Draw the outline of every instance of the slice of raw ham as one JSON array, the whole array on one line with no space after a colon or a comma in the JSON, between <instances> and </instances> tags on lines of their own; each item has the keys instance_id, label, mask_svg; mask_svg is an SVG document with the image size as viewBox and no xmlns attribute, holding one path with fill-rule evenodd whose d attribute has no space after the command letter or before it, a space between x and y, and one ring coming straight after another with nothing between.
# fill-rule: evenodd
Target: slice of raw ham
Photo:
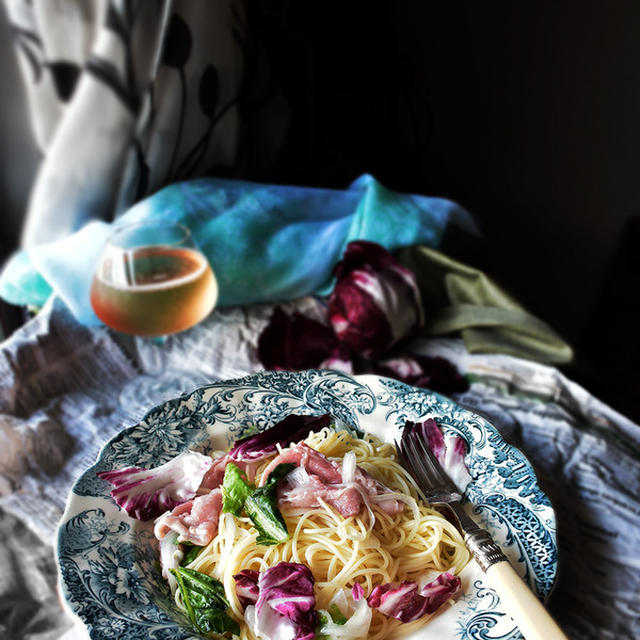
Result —
<instances>
[{"instance_id":1,"label":"slice of raw ham","mask_svg":"<svg viewBox=\"0 0 640 640\"><path fill-rule=\"evenodd\" d=\"M362 486L369 496L376 497L375 503L381 510L390 515L394 515L402 511L404 507L404 503L393 497L391 490L382 483L371 476L368 472L361 468L356 466L354 478L356 482Z\"/></svg>"},{"instance_id":2,"label":"slice of raw ham","mask_svg":"<svg viewBox=\"0 0 640 640\"><path fill-rule=\"evenodd\" d=\"M279 506L284 507L288 506L301 510L320 506L320 499L332 506L344 517L356 516L360 511L364 500L369 501L387 513L392 514L398 513L404 508L404 504L393 497L391 491L365 471L355 466L353 477L344 478L340 465L304 443L299 443L282 452L266 468L261 477L261 486L265 483L269 475L279 464L292 463L299 467L285 478L278 488ZM388 499L383 498L386 494L390 494Z\"/></svg>"},{"instance_id":3,"label":"slice of raw ham","mask_svg":"<svg viewBox=\"0 0 640 640\"><path fill-rule=\"evenodd\" d=\"M239 461L235 460L228 454L224 454L219 457L214 459L211 467L206 473L200 486L199 491L204 490L208 490L217 488L221 486L223 482L226 467L228 463L232 462L244 472L251 483L254 480L257 466L262 462L261 460L253 461Z\"/></svg>"},{"instance_id":4,"label":"slice of raw ham","mask_svg":"<svg viewBox=\"0 0 640 640\"><path fill-rule=\"evenodd\" d=\"M220 487L223 481L226 466L231 460L227 454L223 454L222 456L214 459L211 467L206 473L200 486L200 489L214 489Z\"/></svg>"},{"instance_id":5,"label":"slice of raw ham","mask_svg":"<svg viewBox=\"0 0 640 640\"><path fill-rule=\"evenodd\" d=\"M318 451L310 447L306 443L302 442L287 449L273 459L264 471L261 478L260 486L264 485L270 473L280 464L284 464L291 463L303 468L310 474L317 476L324 484L337 484L342 482L342 477L339 466L335 463L331 461Z\"/></svg>"},{"instance_id":6,"label":"slice of raw ham","mask_svg":"<svg viewBox=\"0 0 640 640\"><path fill-rule=\"evenodd\" d=\"M179 542L186 541L198 546L205 546L217 535L220 514L222 507L222 493L220 489L214 489L210 493L199 496L174 508L171 512L167 512L157 519L154 529L154 536L161 541L169 531L174 531L179 534Z\"/></svg>"},{"instance_id":7,"label":"slice of raw ham","mask_svg":"<svg viewBox=\"0 0 640 640\"><path fill-rule=\"evenodd\" d=\"M310 474L300 467L288 475L280 484L278 488L278 503L280 507L294 508L298 512L302 513L308 509L320 506L319 498L334 507L343 517L349 517L357 515L360 511L362 506L362 497L359 491L353 486L347 486L341 483L331 484L324 483L317 475Z\"/></svg>"}]
</instances>

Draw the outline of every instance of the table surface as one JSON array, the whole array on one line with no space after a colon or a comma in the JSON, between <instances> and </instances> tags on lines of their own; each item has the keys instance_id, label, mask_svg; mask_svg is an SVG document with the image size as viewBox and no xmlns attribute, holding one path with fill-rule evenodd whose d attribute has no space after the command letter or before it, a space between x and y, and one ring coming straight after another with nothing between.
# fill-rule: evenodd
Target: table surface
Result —
<instances>
[{"instance_id":1,"label":"table surface","mask_svg":"<svg viewBox=\"0 0 640 640\"><path fill-rule=\"evenodd\" d=\"M87 634L64 612L56 590L56 566L52 541L73 480L94 461L101 446L125 426L135 424L154 404L211 381L238 377L262 369L254 353L257 337L272 313L272 305L220 309L198 327L162 342L125 338L102 328L89 330L77 324L62 304L54 300L35 318L0 345L0 533L4 541L0 551L0 636L38 640L82 638ZM595 398L556 369L514 357L491 354L469 354L460 339L417 339L407 344L407 352L447 357L471 382L470 390L455 399L481 412L493 422L507 441L521 449L533 464L540 483L554 505L558 519L559 569L557 584L547 606L570 638L618 639L640 637L640 574L637 556L640 533L640 427ZM319 302L311 297L283 305L318 317L321 313Z\"/></svg>"}]
</instances>

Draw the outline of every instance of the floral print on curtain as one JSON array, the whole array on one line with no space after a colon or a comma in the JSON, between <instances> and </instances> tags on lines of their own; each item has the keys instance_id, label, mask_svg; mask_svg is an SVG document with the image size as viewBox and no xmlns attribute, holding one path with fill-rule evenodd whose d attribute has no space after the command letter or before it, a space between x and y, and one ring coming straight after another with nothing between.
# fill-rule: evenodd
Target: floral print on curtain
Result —
<instances>
[{"instance_id":1,"label":"floral print on curtain","mask_svg":"<svg viewBox=\"0 0 640 640\"><path fill-rule=\"evenodd\" d=\"M218 175L257 179L270 166L286 133L289 111L279 92L271 92L265 101L263 88L274 84L259 46L250 36L241 0L4 0L25 84L33 131L43 158L32 191L24 226L23 243L27 247L58 239L81 227L90 218L113 219L137 201L170 183L197 176Z\"/></svg>"}]
</instances>

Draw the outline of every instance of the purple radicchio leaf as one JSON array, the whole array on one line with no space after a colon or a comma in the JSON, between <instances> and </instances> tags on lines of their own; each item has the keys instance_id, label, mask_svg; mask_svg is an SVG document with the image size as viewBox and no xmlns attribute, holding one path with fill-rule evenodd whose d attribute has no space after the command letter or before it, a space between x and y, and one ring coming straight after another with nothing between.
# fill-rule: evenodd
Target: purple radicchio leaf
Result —
<instances>
[{"instance_id":1,"label":"purple radicchio leaf","mask_svg":"<svg viewBox=\"0 0 640 640\"><path fill-rule=\"evenodd\" d=\"M472 479L465 461L465 457L467 452L467 445L465 439L459 436L450 436L446 437L445 456L443 466L450 478L462 494Z\"/></svg>"},{"instance_id":2,"label":"purple radicchio leaf","mask_svg":"<svg viewBox=\"0 0 640 640\"><path fill-rule=\"evenodd\" d=\"M403 433L411 431L417 434L434 455L446 473L462 494L471 480L468 468L465 462L467 447L466 441L460 436L452 435L445 437L434 419L430 418L420 423L407 422Z\"/></svg>"},{"instance_id":3,"label":"purple radicchio leaf","mask_svg":"<svg viewBox=\"0 0 640 640\"><path fill-rule=\"evenodd\" d=\"M413 273L404 267L383 246L367 241L349 242L341 261L335 267L336 284L328 302L327 316L337 336L351 351L369 358L378 356L399 340L405 337L421 326L423 322L423 314L421 298Z\"/></svg>"},{"instance_id":4,"label":"purple radicchio leaf","mask_svg":"<svg viewBox=\"0 0 640 640\"><path fill-rule=\"evenodd\" d=\"M441 465L444 465L445 459L445 443L443 435L435 420L431 418L413 425L413 431L419 435L422 440L429 448Z\"/></svg>"},{"instance_id":5,"label":"purple radicchio leaf","mask_svg":"<svg viewBox=\"0 0 640 640\"><path fill-rule=\"evenodd\" d=\"M272 427L253 435L238 440L230 450L228 456L235 461L243 461L247 462L259 460L277 452L277 444L283 448L306 438L310 432L316 432L330 425L333 419L329 414L314 416L291 414Z\"/></svg>"},{"instance_id":6,"label":"purple radicchio leaf","mask_svg":"<svg viewBox=\"0 0 640 640\"><path fill-rule=\"evenodd\" d=\"M233 576L236 587L236 594L243 609L250 605L255 605L258 599L259 593L258 582L259 572L254 570L243 570Z\"/></svg>"},{"instance_id":7,"label":"purple radicchio leaf","mask_svg":"<svg viewBox=\"0 0 640 640\"><path fill-rule=\"evenodd\" d=\"M364 590L361 584L357 582L355 582L352 588L352 597L354 601L355 602L359 601L364 595Z\"/></svg>"},{"instance_id":8,"label":"purple radicchio leaf","mask_svg":"<svg viewBox=\"0 0 640 640\"><path fill-rule=\"evenodd\" d=\"M193 451L186 451L163 465L152 469L137 468L133 467L97 473L98 477L107 481L115 487L111 492L111 496L120 507L126 510L130 516L140 520L150 520L179 505L190 500L195 496L204 476L211 466L212 461L209 457Z\"/></svg>"},{"instance_id":9,"label":"purple radicchio leaf","mask_svg":"<svg viewBox=\"0 0 640 640\"><path fill-rule=\"evenodd\" d=\"M340 343L331 328L298 312L290 316L278 305L274 310L270 321L258 338L257 357L267 370L302 370L312 368L336 368L330 363L339 364L342 371L349 361L348 351Z\"/></svg>"},{"instance_id":10,"label":"purple radicchio leaf","mask_svg":"<svg viewBox=\"0 0 640 640\"><path fill-rule=\"evenodd\" d=\"M454 364L442 357L438 356L432 357L414 355L416 356L391 358L377 363L374 368L375 373L402 381L410 385L425 388L448 395L466 392L469 388L469 382L457 370Z\"/></svg>"},{"instance_id":11,"label":"purple radicchio leaf","mask_svg":"<svg viewBox=\"0 0 640 640\"><path fill-rule=\"evenodd\" d=\"M417 582L404 582L400 584L390 583L376 586L367 599L369 606L377 609L386 615L397 619L404 623L411 622L427 614L433 613L445 602L456 595L462 586L460 578L449 573L443 573L434 580L419 590Z\"/></svg>"},{"instance_id":12,"label":"purple radicchio leaf","mask_svg":"<svg viewBox=\"0 0 640 640\"><path fill-rule=\"evenodd\" d=\"M314 629L317 623L317 615L315 609L315 597L313 592L314 580L310 570L306 566L296 563L281 562L259 574L258 584L259 594L255 607L249 605L245 611L245 618L256 635L264 640L275 640L286 637L295 640L314 640Z\"/></svg>"}]
</instances>

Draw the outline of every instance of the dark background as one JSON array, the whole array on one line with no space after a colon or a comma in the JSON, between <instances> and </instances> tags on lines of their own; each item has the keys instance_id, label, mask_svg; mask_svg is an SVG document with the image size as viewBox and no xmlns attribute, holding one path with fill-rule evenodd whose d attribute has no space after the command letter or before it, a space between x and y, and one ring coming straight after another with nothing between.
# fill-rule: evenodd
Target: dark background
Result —
<instances>
[{"instance_id":1,"label":"dark background","mask_svg":"<svg viewBox=\"0 0 640 640\"><path fill-rule=\"evenodd\" d=\"M277 82L292 108L292 126L278 163L268 175L251 177L270 181L342 188L363 172L372 173L389 188L452 198L472 212L483 229L486 243L471 254L459 256L495 277L531 311L555 327L576 348L578 359L565 373L632 418L640 421L640 389L637 297L640 292L640 180L640 4L635 0L539 2L322 1L248 1L248 20L265 47ZM2 243L5 253L16 246L26 200L38 157L32 145L11 42L3 14L0 35L4 84L0 118Z\"/></svg>"}]
</instances>

